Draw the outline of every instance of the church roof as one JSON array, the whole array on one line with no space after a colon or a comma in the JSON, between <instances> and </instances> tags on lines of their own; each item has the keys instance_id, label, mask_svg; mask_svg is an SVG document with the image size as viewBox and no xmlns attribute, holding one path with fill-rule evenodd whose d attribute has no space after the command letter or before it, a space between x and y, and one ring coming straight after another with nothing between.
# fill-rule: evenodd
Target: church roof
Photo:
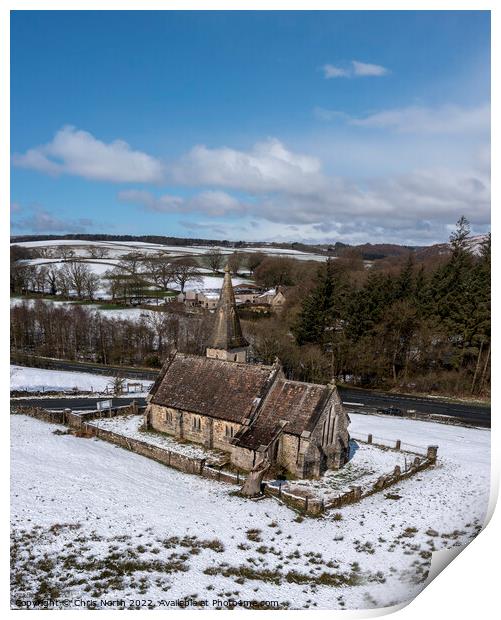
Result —
<instances>
[{"instance_id":1,"label":"church roof","mask_svg":"<svg viewBox=\"0 0 501 620\"><path fill-rule=\"evenodd\" d=\"M216 317L213 332L208 344L209 348L228 350L249 346L242 333L241 327L237 311L236 303L229 268L226 266L223 284L219 300L216 311Z\"/></svg>"},{"instance_id":2,"label":"church roof","mask_svg":"<svg viewBox=\"0 0 501 620\"><path fill-rule=\"evenodd\" d=\"M150 402L157 405L178 409L242 424L246 418L251 417L270 387L277 371L274 366L243 364L199 356L177 353L168 360L162 369L160 376L150 392Z\"/></svg>"},{"instance_id":3,"label":"church roof","mask_svg":"<svg viewBox=\"0 0 501 620\"><path fill-rule=\"evenodd\" d=\"M274 383L254 423L239 433L236 437L235 443L239 446L255 450L261 445L268 446L282 427L285 433L300 435L305 431L312 431L333 390L333 386L329 386L292 381L279 377Z\"/></svg>"}]
</instances>

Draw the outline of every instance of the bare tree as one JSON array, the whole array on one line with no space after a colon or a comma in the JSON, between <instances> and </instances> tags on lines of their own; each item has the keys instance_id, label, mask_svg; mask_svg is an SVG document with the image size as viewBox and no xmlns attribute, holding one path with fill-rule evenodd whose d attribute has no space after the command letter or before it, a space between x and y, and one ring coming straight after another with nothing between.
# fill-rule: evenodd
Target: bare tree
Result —
<instances>
[{"instance_id":1,"label":"bare tree","mask_svg":"<svg viewBox=\"0 0 501 620\"><path fill-rule=\"evenodd\" d=\"M99 245L97 246L91 246L87 248L87 251L90 257L96 259L100 259L104 258L108 256L109 252L108 248L107 248L103 246Z\"/></svg>"},{"instance_id":2,"label":"bare tree","mask_svg":"<svg viewBox=\"0 0 501 620\"><path fill-rule=\"evenodd\" d=\"M144 262L147 257L145 254L138 251L134 251L126 254L122 256L120 261L118 265L124 270L135 276L139 274L142 266Z\"/></svg>"},{"instance_id":3,"label":"bare tree","mask_svg":"<svg viewBox=\"0 0 501 620\"><path fill-rule=\"evenodd\" d=\"M205 262L210 269L215 273L221 270L222 264L223 266L224 257L220 250L215 248L210 250L205 254L204 258Z\"/></svg>"},{"instance_id":4,"label":"bare tree","mask_svg":"<svg viewBox=\"0 0 501 620\"><path fill-rule=\"evenodd\" d=\"M65 275L68 279L71 289L73 289L79 299L83 299L87 280L91 272L90 268L85 263L77 261L72 261L64 264L62 270Z\"/></svg>"},{"instance_id":5,"label":"bare tree","mask_svg":"<svg viewBox=\"0 0 501 620\"><path fill-rule=\"evenodd\" d=\"M164 291L168 290L169 284L174 281L175 273L174 267L167 254L161 252L150 257L145 261L145 265L147 272L146 277L149 277L154 284L159 288Z\"/></svg>"},{"instance_id":6,"label":"bare tree","mask_svg":"<svg viewBox=\"0 0 501 620\"><path fill-rule=\"evenodd\" d=\"M243 254L235 251L230 256L228 260L228 265L232 273L237 274L243 262Z\"/></svg>"},{"instance_id":7,"label":"bare tree","mask_svg":"<svg viewBox=\"0 0 501 620\"><path fill-rule=\"evenodd\" d=\"M47 247L40 247L36 249L40 258L50 258L54 255L51 249Z\"/></svg>"},{"instance_id":8,"label":"bare tree","mask_svg":"<svg viewBox=\"0 0 501 620\"><path fill-rule=\"evenodd\" d=\"M34 266L33 275L32 277L33 289L34 290L39 293L44 293L47 282L47 267L43 265L38 266Z\"/></svg>"},{"instance_id":9,"label":"bare tree","mask_svg":"<svg viewBox=\"0 0 501 620\"><path fill-rule=\"evenodd\" d=\"M247 258L246 263L249 270L253 275L256 268L265 260L266 256L263 252L253 252L248 254L247 253Z\"/></svg>"},{"instance_id":10,"label":"bare tree","mask_svg":"<svg viewBox=\"0 0 501 620\"><path fill-rule=\"evenodd\" d=\"M125 387L126 381L124 377L118 372L107 385L112 391L113 395L118 396L122 395L125 391Z\"/></svg>"},{"instance_id":11,"label":"bare tree","mask_svg":"<svg viewBox=\"0 0 501 620\"><path fill-rule=\"evenodd\" d=\"M100 277L95 273L90 270L89 271L85 278L84 287L86 295L90 300L94 300L96 293L99 288L100 282Z\"/></svg>"},{"instance_id":12,"label":"bare tree","mask_svg":"<svg viewBox=\"0 0 501 620\"><path fill-rule=\"evenodd\" d=\"M173 263L174 269L174 281L179 284L181 288L181 292L184 292L185 285L189 281L202 284L202 279L198 272L198 263L192 258L180 258Z\"/></svg>"},{"instance_id":13,"label":"bare tree","mask_svg":"<svg viewBox=\"0 0 501 620\"><path fill-rule=\"evenodd\" d=\"M70 295L72 286L71 283L71 278L68 270L62 267L57 271L56 281L56 285L58 289L64 297L68 298Z\"/></svg>"},{"instance_id":14,"label":"bare tree","mask_svg":"<svg viewBox=\"0 0 501 620\"><path fill-rule=\"evenodd\" d=\"M63 260L69 260L75 256L75 254L74 250L70 247L63 245L61 245L59 251L60 251L60 255Z\"/></svg>"},{"instance_id":15,"label":"bare tree","mask_svg":"<svg viewBox=\"0 0 501 620\"><path fill-rule=\"evenodd\" d=\"M59 268L54 264L50 264L47 268L47 281L49 289L49 293L52 295L56 295L58 291Z\"/></svg>"}]
</instances>

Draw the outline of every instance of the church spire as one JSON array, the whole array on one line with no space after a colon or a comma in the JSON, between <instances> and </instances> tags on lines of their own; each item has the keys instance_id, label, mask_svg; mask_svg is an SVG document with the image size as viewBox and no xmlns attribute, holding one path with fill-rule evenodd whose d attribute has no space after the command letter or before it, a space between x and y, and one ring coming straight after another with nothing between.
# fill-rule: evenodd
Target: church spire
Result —
<instances>
[{"instance_id":1,"label":"church spire","mask_svg":"<svg viewBox=\"0 0 501 620\"><path fill-rule=\"evenodd\" d=\"M230 269L226 265L222 289L216 311L216 318L212 334L207 349L207 357L223 359L230 361L246 361L247 355L247 348L249 344L243 336L237 310L231 277Z\"/></svg>"}]
</instances>

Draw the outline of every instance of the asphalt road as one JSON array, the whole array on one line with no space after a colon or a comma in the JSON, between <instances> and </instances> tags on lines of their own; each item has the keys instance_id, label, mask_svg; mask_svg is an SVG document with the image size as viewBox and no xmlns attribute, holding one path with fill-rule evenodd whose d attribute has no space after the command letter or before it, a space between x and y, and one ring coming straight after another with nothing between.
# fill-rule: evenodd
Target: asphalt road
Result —
<instances>
[{"instance_id":1,"label":"asphalt road","mask_svg":"<svg viewBox=\"0 0 501 620\"><path fill-rule=\"evenodd\" d=\"M411 415L424 418L430 415L448 416L464 423L485 427L491 427L491 407L465 403L457 403L436 398L412 396L339 386L340 395L347 409L353 411L360 411L373 413L379 408L396 407ZM90 372L98 374L112 374L119 371L122 376L138 379L155 380L158 371L137 368L113 367L96 364L73 362L62 360L50 360L43 358L43 364L50 364L51 368L71 371ZM46 408L57 409L67 408L92 410L96 408L96 400L104 400L87 397L47 398L23 399L23 404L35 403ZM113 399L115 404L126 404L135 398L129 397ZM136 398L137 404L144 404L144 399Z\"/></svg>"},{"instance_id":2,"label":"asphalt road","mask_svg":"<svg viewBox=\"0 0 501 620\"><path fill-rule=\"evenodd\" d=\"M352 388L338 387L339 391L344 404L347 409L355 411L359 409L365 410L370 409L374 410L380 408L395 407L400 409L405 413L415 414L418 418L420 414L449 416L460 420L465 423L486 427L491 427L491 407L465 403L458 403L435 398L418 397ZM361 406L353 403L361 403Z\"/></svg>"}]
</instances>

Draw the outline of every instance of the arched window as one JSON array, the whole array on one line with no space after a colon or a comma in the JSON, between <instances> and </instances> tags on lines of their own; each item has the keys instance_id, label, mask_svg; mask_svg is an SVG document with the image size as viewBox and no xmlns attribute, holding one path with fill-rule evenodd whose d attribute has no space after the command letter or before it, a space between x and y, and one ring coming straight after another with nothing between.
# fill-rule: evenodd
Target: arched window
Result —
<instances>
[{"instance_id":1,"label":"arched window","mask_svg":"<svg viewBox=\"0 0 501 620\"><path fill-rule=\"evenodd\" d=\"M193 416L192 421L192 430L196 431L200 431L201 429L201 418L197 416Z\"/></svg>"}]
</instances>

